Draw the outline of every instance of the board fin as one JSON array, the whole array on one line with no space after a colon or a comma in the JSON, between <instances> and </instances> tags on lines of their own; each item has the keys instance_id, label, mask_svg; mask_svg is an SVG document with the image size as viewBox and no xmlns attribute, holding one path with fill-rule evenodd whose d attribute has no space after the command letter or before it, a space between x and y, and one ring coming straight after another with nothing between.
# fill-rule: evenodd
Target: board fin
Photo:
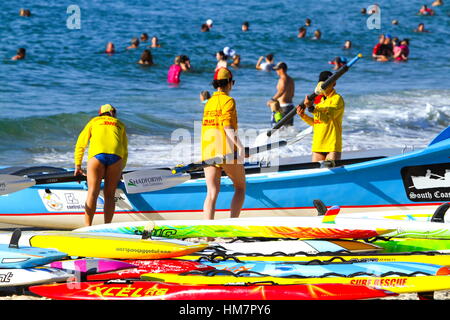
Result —
<instances>
[{"instance_id":1,"label":"board fin","mask_svg":"<svg viewBox=\"0 0 450 320\"><path fill-rule=\"evenodd\" d=\"M314 207L316 208L318 212L318 216L322 216L326 214L327 210L327 209L325 205L320 199L315 199L317 200L313 200Z\"/></svg>"},{"instance_id":2,"label":"board fin","mask_svg":"<svg viewBox=\"0 0 450 320\"><path fill-rule=\"evenodd\" d=\"M340 207L338 206L333 206L327 211L323 219L322 218L322 223L325 223L334 224L337 216L340 211Z\"/></svg>"},{"instance_id":3,"label":"board fin","mask_svg":"<svg viewBox=\"0 0 450 320\"><path fill-rule=\"evenodd\" d=\"M11 239L9 244L9 248L19 249L19 240L21 236L21 230L19 229L15 229L11 236Z\"/></svg>"},{"instance_id":4,"label":"board fin","mask_svg":"<svg viewBox=\"0 0 450 320\"><path fill-rule=\"evenodd\" d=\"M432 222L444 223L445 221L444 216L445 218L445 214L450 207L450 203L448 202L441 204L436 210L433 215L431 219L431 223Z\"/></svg>"}]
</instances>

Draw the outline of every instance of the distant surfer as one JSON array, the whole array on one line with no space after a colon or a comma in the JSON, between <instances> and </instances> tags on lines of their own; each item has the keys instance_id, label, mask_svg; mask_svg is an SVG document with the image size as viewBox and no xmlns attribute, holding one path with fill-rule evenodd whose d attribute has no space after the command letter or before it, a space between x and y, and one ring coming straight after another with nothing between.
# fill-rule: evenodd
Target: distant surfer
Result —
<instances>
[{"instance_id":1,"label":"distant surfer","mask_svg":"<svg viewBox=\"0 0 450 320\"><path fill-rule=\"evenodd\" d=\"M297 113L303 121L313 127L312 158L312 162L327 160L340 160L342 151L342 123L345 105L343 98L337 93L334 87L336 83L332 83L327 89L320 93L324 95L319 103L315 105L312 112L313 118L304 113L306 108L313 108L313 101L310 101L306 95L304 102L305 108L297 107ZM322 91L320 85L329 78L333 74L329 71L323 71L319 77L319 82L315 92Z\"/></svg>"},{"instance_id":2,"label":"distant surfer","mask_svg":"<svg viewBox=\"0 0 450 320\"><path fill-rule=\"evenodd\" d=\"M117 119L117 113L116 108L109 104L101 105L98 113L99 115L90 120L81 132L77 140L74 152L74 156L75 168L74 175L87 175L87 182L88 186L87 197L85 205L85 226L91 226L97 207L97 202L101 187L102 178L104 181L103 193L104 201L104 223L111 223L115 210L115 192L123 170L126 165L128 156L128 143L125 125L121 121ZM89 144L88 154L87 173L84 172L81 167L85 149Z\"/></svg>"},{"instance_id":3,"label":"distant surfer","mask_svg":"<svg viewBox=\"0 0 450 320\"><path fill-rule=\"evenodd\" d=\"M201 141L202 161L237 153L237 157L220 163L215 163L211 162L204 170L207 189L207 194L204 203L203 210L205 219L214 219L216 207L216 202L219 194L222 171L224 171L233 183L234 189L234 195L231 202L230 213L231 218L238 218L244 202L246 189L245 174L243 163L244 153L244 148L237 134L238 126L238 122L236 106L236 102L229 94L233 87L234 83L231 71L226 68L220 68L214 73L213 86L216 90L205 105L202 122Z\"/></svg>"}]
</instances>

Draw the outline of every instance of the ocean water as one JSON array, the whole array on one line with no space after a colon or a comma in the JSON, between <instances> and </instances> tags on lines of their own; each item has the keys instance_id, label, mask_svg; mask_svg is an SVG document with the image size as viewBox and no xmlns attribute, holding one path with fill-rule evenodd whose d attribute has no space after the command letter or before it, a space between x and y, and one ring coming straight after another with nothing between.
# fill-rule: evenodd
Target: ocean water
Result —
<instances>
[{"instance_id":1,"label":"ocean water","mask_svg":"<svg viewBox=\"0 0 450 320\"><path fill-rule=\"evenodd\" d=\"M0 4L0 111L0 165L51 165L69 167L73 166L73 150L78 134L102 104L110 103L118 108L118 115L127 126L129 142L129 167L172 165L194 159L199 150L198 130L203 108L198 96L201 90L213 91L211 83L216 62L215 53L228 45L241 55L241 68L232 70L236 83L231 94L236 100L240 127L246 145L253 144L251 133L264 131L270 128L270 113L265 103L275 92L277 77L275 73L255 70L255 65L259 56L274 53L276 62L285 61L296 84L295 103L300 103L304 96L312 92L320 72L332 69L328 62L337 56L352 57L361 52L364 57L338 81L337 90L345 99L346 107L343 125L344 152L409 146L424 147L437 134L450 124L450 4L435 8L436 16L426 17L415 15L424 1L376 1L381 9L380 29L368 29L367 24L368 15L362 15L359 10L374 3L352 0L330 1L295 0L273 1L153 1L135 0L119 1L79 0L71 2L49 1L5 1ZM371 59L371 52L380 32L410 39L410 59L407 63L376 62ZM158 36L162 47L151 49L156 65L144 68L136 63L148 43L142 43L136 50L125 50L132 37L138 37L143 32ZM179 87L170 87L166 81L167 71L175 56L182 54L189 56L194 70L182 74ZM308 155L312 139L308 137L292 147L278 149L281 156ZM68 29L67 22L73 13L66 10L72 4L80 7L80 29ZM297 31L306 18L313 20L306 39L297 39ZM27 59L20 61L10 61L18 47L27 48ZM112 56L103 53L107 41L113 41L118 52ZM208 19L214 20L211 32L201 33L200 26ZM33 15L28 18L18 16L20 7L29 8ZM322 40L311 40L312 34L317 28L322 31ZM342 47L346 39L353 41L353 49L345 52ZM429 33L412 32L423 21ZM305 129L307 125L297 118L294 125L297 131ZM240 29L242 21L250 21L250 31L245 33ZM180 141L192 143L184 145L184 153L180 151ZM399 26L391 25L393 19L399 20Z\"/></svg>"}]
</instances>

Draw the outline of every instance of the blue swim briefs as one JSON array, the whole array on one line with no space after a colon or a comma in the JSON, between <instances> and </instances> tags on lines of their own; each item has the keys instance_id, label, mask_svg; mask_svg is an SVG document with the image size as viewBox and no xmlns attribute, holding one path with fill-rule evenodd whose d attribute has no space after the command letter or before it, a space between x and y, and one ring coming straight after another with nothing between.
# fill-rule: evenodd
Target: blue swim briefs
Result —
<instances>
[{"instance_id":1,"label":"blue swim briefs","mask_svg":"<svg viewBox=\"0 0 450 320\"><path fill-rule=\"evenodd\" d=\"M94 157L100 161L103 165L107 166L111 165L115 163L122 158L114 154L101 153L94 156Z\"/></svg>"}]
</instances>

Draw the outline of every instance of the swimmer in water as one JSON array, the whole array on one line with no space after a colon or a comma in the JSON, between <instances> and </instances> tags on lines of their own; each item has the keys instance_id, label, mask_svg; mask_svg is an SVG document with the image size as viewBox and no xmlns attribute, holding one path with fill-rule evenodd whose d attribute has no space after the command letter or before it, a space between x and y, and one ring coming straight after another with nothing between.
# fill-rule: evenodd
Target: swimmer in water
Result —
<instances>
[{"instance_id":1,"label":"swimmer in water","mask_svg":"<svg viewBox=\"0 0 450 320\"><path fill-rule=\"evenodd\" d=\"M215 70L216 71L221 68L227 68L227 57L223 51L219 51L217 52L216 53L216 58L218 62L217 62Z\"/></svg>"},{"instance_id":2,"label":"swimmer in water","mask_svg":"<svg viewBox=\"0 0 450 320\"><path fill-rule=\"evenodd\" d=\"M135 49L139 47L139 39L137 38L132 38L131 43L132 44L125 49Z\"/></svg>"},{"instance_id":3,"label":"swimmer in water","mask_svg":"<svg viewBox=\"0 0 450 320\"><path fill-rule=\"evenodd\" d=\"M271 71L275 65L274 60L274 56L273 54L269 54L265 56L266 57L262 56L260 57L257 62L256 67L257 70L267 71ZM265 62L262 62L262 61L265 57Z\"/></svg>"},{"instance_id":4,"label":"swimmer in water","mask_svg":"<svg viewBox=\"0 0 450 320\"><path fill-rule=\"evenodd\" d=\"M25 9L21 8L19 12L19 15L25 17L30 17L31 15L31 13L29 9Z\"/></svg>"},{"instance_id":5,"label":"swimmer in water","mask_svg":"<svg viewBox=\"0 0 450 320\"><path fill-rule=\"evenodd\" d=\"M142 33L140 37L140 41L143 42L147 42L149 38L147 33Z\"/></svg>"},{"instance_id":6,"label":"swimmer in water","mask_svg":"<svg viewBox=\"0 0 450 320\"><path fill-rule=\"evenodd\" d=\"M298 34L297 37L300 38L305 38L306 36L307 30L306 28L302 26L302 28L301 26L298 30Z\"/></svg>"},{"instance_id":7,"label":"swimmer in water","mask_svg":"<svg viewBox=\"0 0 450 320\"><path fill-rule=\"evenodd\" d=\"M346 40L343 47L344 50L348 50L352 48L352 42L350 40Z\"/></svg>"},{"instance_id":8,"label":"swimmer in water","mask_svg":"<svg viewBox=\"0 0 450 320\"><path fill-rule=\"evenodd\" d=\"M346 58L344 57L337 57L333 60L328 63L334 65L333 70L337 70L343 66L348 62Z\"/></svg>"},{"instance_id":9,"label":"swimmer in water","mask_svg":"<svg viewBox=\"0 0 450 320\"><path fill-rule=\"evenodd\" d=\"M115 47L113 43L112 42L108 42L106 46L105 53L110 54L111 54L115 53Z\"/></svg>"},{"instance_id":10,"label":"swimmer in water","mask_svg":"<svg viewBox=\"0 0 450 320\"><path fill-rule=\"evenodd\" d=\"M249 31L249 23L250 22L247 21L243 22L243 23L241 27L241 29L244 33L245 32Z\"/></svg>"},{"instance_id":11,"label":"swimmer in water","mask_svg":"<svg viewBox=\"0 0 450 320\"><path fill-rule=\"evenodd\" d=\"M10 59L13 60L21 60L25 59L26 55L26 49L24 48L19 48L16 53L17 54Z\"/></svg>"},{"instance_id":12,"label":"swimmer in water","mask_svg":"<svg viewBox=\"0 0 450 320\"><path fill-rule=\"evenodd\" d=\"M209 99L211 98L211 93L210 95L209 91L205 90L203 91L201 91L200 96L200 102L201 100L202 104L206 104Z\"/></svg>"},{"instance_id":13,"label":"swimmer in water","mask_svg":"<svg viewBox=\"0 0 450 320\"><path fill-rule=\"evenodd\" d=\"M174 64L171 65L168 71L167 82L171 84L176 84L177 86L180 82L180 76L182 71L181 62L181 56L176 56L174 60Z\"/></svg>"},{"instance_id":14,"label":"swimmer in water","mask_svg":"<svg viewBox=\"0 0 450 320\"><path fill-rule=\"evenodd\" d=\"M443 1L441 0L435 0L432 4L432 6L442 6L443 5Z\"/></svg>"},{"instance_id":15,"label":"swimmer in water","mask_svg":"<svg viewBox=\"0 0 450 320\"><path fill-rule=\"evenodd\" d=\"M206 23L204 24L202 24L201 28L201 32L209 32L210 30L210 29Z\"/></svg>"},{"instance_id":16,"label":"swimmer in water","mask_svg":"<svg viewBox=\"0 0 450 320\"><path fill-rule=\"evenodd\" d=\"M322 35L320 30L318 28L316 31L315 29L314 35L312 39L315 40L320 40Z\"/></svg>"},{"instance_id":17,"label":"swimmer in water","mask_svg":"<svg viewBox=\"0 0 450 320\"><path fill-rule=\"evenodd\" d=\"M159 44L159 40L158 37L154 36L153 36L151 40L151 47L153 48L157 48L162 46Z\"/></svg>"},{"instance_id":18,"label":"swimmer in water","mask_svg":"<svg viewBox=\"0 0 450 320\"><path fill-rule=\"evenodd\" d=\"M311 19L307 18L306 18L305 21L305 26L307 27L311 26L311 22L312 24Z\"/></svg>"},{"instance_id":19,"label":"swimmer in water","mask_svg":"<svg viewBox=\"0 0 450 320\"><path fill-rule=\"evenodd\" d=\"M413 31L415 32L419 32L428 33L429 31L430 30L426 30L424 24L425 23L419 23L418 27Z\"/></svg>"},{"instance_id":20,"label":"swimmer in water","mask_svg":"<svg viewBox=\"0 0 450 320\"><path fill-rule=\"evenodd\" d=\"M142 54L139 61L138 62L139 64L149 66L154 65L153 61L153 57L150 50L146 49L142 52Z\"/></svg>"},{"instance_id":21,"label":"swimmer in water","mask_svg":"<svg viewBox=\"0 0 450 320\"><path fill-rule=\"evenodd\" d=\"M191 65L189 57L185 55L181 55L180 58L180 65L182 69L182 71L186 72L191 70Z\"/></svg>"},{"instance_id":22,"label":"swimmer in water","mask_svg":"<svg viewBox=\"0 0 450 320\"><path fill-rule=\"evenodd\" d=\"M433 9L427 7L427 5L423 5L420 10L419 9L418 15L426 15L433 16L434 14L434 10L431 10Z\"/></svg>"}]
</instances>

